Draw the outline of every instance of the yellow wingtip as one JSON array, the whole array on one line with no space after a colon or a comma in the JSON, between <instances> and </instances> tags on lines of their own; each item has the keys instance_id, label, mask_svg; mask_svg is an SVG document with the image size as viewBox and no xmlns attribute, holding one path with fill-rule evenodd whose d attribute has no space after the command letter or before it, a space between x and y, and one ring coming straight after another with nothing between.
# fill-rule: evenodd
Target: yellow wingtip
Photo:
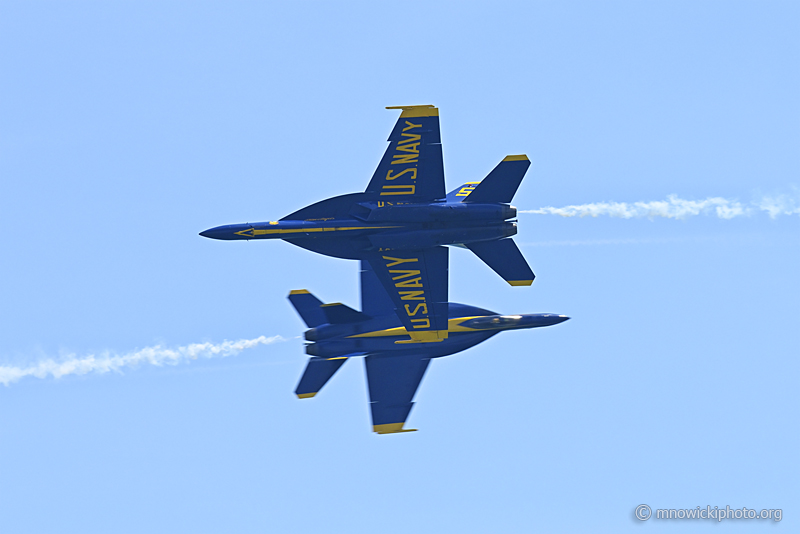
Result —
<instances>
[{"instance_id":1,"label":"yellow wingtip","mask_svg":"<svg viewBox=\"0 0 800 534\"><path fill-rule=\"evenodd\" d=\"M296 394L299 399L303 399L310 398L314 397L317 393L318 392L314 392L312 393Z\"/></svg>"},{"instance_id":2,"label":"yellow wingtip","mask_svg":"<svg viewBox=\"0 0 800 534\"><path fill-rule=\"evenodd\" d=\"M396 423L377 425L373 425L373 431L380 435L384 434L388 434L417 431L417 429L403 429L404 422L400 423Z\"/></svg>"},{"instance_id":3,"label":"yellow wingtip","mask_svg":"<svg viewBox=\"0 0 800 534\"><path fill-rule=\"evenodd\" d=\"M403 118L439 116L438 108L429 104L427 105L395 106L387 106L386 109L399 109L403 110L400 117Z\"/></svg>"},{"instance_id":4,"label":"yellow wingtip","mask_svg":"<svg viewBox=\"0 0 800 534\"><path fill-rule=\"evenodd\" d=\"M532 285L533 280L508 280L507 282L512 286L528 286Z\"/></svg>"},{"instance_id":5,"label":"yellow wingtip","mask_svg":"<svg viewBox=\"0 0 800 534\"><path fill-rule=\"evenodd\" d=\"M502 161L530 161L526 154L522 154L520 155L509 155L505 157Z\"/></svg>"},{"instance_id":6,"label":"yellow wingtip","mask_svg":"<svg viewBox=\"0 0 800 534\"><path fill-rule=\"evenodd\" d=\"M401 109L405 110L407 109L428 108L432 108L436 107L430 104L425 104L427 105L417 105L395 106L388 106L384 109Z\"/></svg>"},{"instance_id":7,"label":"yellow wingtip","mask_svg":"<svg viewBox=\"0 0 800 534\"><path fill-rule=\"evenodd\" d=\"M290 291L290 295L305 294L310 294L310 292L308 290L304 289L300 289L298 290L292 290Z\"/></svg>"}]
</instances>

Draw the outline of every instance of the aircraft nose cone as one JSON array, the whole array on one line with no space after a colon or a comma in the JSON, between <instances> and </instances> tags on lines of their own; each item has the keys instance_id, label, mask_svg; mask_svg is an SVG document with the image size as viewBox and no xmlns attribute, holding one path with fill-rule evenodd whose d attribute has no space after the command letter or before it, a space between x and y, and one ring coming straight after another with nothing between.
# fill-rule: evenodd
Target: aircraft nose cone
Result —
<instances>
[{"instance_id":1,"label":"aircraft nose cone","mask_svg":"<svg viewBox=\"0 0 800 534\"><path fill-rule=\"evenodd\" d=\"M227 228L223 226L224 227L217 227L208 229L203 231L199 233L200 236L212 239L226 239L231 232L227 231L226 232Z\"/></svg>"},{"instance_id":2,"label":"aircraft nose cone","mask_svg":"<svg viewBox=\"0 0 800 534\"><path fill-rule=\"evenodd\" d=\"M564 315L550 314L537 314L533 315L529 315L527 320L531 327L544 327L559 324L569 319L569 317Z\"/></svg>"},{"instance_id":3,"label":"aircraft nose cone","mask_svg":"<svg viewBox=\"0 0 800 534\"><path fill-rule=\"evenodd\" d=\"M225 240L231 240L250 239L252 236L252 226L249 224L235 224L231 225L225 225L212 228L199 233L200 236L212 239Z\"/></svg>"}]
</instances>

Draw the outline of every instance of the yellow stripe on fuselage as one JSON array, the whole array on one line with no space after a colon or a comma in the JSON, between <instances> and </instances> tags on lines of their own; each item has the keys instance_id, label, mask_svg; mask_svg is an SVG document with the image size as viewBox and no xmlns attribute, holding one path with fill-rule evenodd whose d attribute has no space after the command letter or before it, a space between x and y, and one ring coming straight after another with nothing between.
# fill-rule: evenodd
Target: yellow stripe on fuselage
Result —
<instances>
[{"instance_id":1,"label":"yellow stripe on fuselage","mask_svg":"<svg viewBox=\"0 0 800 534\"><path fill-rule=\"evenodd\" d=\"M282 229L258 229L252 228L234 233L237 235L249 236L254 237L258 235L290 234L295 233L307 233L324 232L339 231L360 230L381 229L400 228L403 226L370 226L366 227L318 227L304 228Z\"/></svg>"},{"instance_id":2,"label":"yellow stripe on fuselage","mask_svg":"<svg viewBox=\"0 0 800 534\"><path fill-rule=\"evenodd\" d=\"M397 344L401 344L441 342L449 337L449 330L425 330L423 331L415 331L407 332L411 339L407 340L400 340L394 342Z\"/></svg>"},{"instance_id":3,"label":"yellow stripe on fuselage","mask_svg":"<svg viewBox=\"0 0 800 534\"><path fill-rule=\"evenodd\" d=\"M386 337L401 336L410 335L406 328L401 326L399 327L348 336L348 338ZM448 328L447 333L468 332L476 332L486 329L475 329L461 326L461 323L467 320L484 316L472 316L470 317L454 318L448 319ZM415 332L417 335L423 332Z\"/></svg>"}]
</instances>

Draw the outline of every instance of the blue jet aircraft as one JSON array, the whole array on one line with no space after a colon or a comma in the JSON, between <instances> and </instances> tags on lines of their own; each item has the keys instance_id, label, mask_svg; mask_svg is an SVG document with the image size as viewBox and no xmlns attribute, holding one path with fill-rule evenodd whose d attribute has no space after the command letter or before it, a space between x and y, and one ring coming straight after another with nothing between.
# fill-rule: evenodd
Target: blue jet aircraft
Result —
<instances>
[{"instance_id":1,"label":"blue jet aircraft","mask_svg":"<svg viewBox=\"0 0 800 534\"><path fill-rule=\"evenodd\" d=\"M471 250L512 286L532 285L534 274L510 236L517 234L516 209L510 203L531 163L525 155L509 155L480 182L469 182L445 195L443 161L437 108L428 105L389 107L403 110L389 137L389 145L365 191L330 198L301 209L278 221L219 226L202 232L200 236L226 240L281 239L309 250L334 257L362 260L370 265L392 300L402 323L413 339L420 341L445 339L449 330L448 302L438 292L447 290L447 280L437 288L431 285L429 273L433 270L447 271L447 251L442 245L462 246Z\"/></svg>"},{"instance_id":2,"label":"blue jet aircraft","mask_svg":"<svg viewBox=\"0 0 800 534\"><path fill-rule=\"evenodd\" d=\"M435 342L419 342L399 319L393 299L386 292L378 274L372 270L370 262L361 261L361 313L341 303L324 304L305 289L291 291L289 299L309 329L305 333L306 351L311 357L295 391L300 399L314 397L348 358L364 355L374 433L385 434L413 431L403 428L413 404L412 400L431 359L457 353L484 341L502 331L550 326L566 321L568 316L552 314L532 314L503 316L481 308L447 302L446 249L439 247L433 250L439 255L439 266L428 270L431 282L438 290L448 336ZM397 269L390 270L398 280L406 280L420 272L400 262ZM410 260L404 257L386 259L390 263ZM420 302L415 309L427 306Z\"/></svg>"}]
</instances>

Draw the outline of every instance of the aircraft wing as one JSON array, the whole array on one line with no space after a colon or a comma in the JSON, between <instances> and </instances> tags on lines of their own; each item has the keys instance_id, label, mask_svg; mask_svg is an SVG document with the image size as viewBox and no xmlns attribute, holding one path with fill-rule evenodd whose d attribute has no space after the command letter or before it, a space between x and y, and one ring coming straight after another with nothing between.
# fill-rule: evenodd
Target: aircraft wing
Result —
<instances>
[{"instance_id":1,"label":"aircraft wing","mask_svg":"<svg viewBox=\"0 0 800 534\"><path fill-rule=\"evenodd\" d=\"M365 361L373 426L373 430L379 434L406 432L416 430L402 428L413 405L412 400L431 359L420 355L396 355L374 354L366 357Z\"/></svg>"},{"instance_id":2,"label":"aircraft wing","mask_svg":"<svg viewBox=\"0 0 800 534\"><path fill-rule=\"evenodd\" d=\"M379 279L368 261L360 260L360 267L361 307L362 312L368 315L373 316L392 315L395 311L395 304L384 289L382 282Z\"/></svg>"},{"instance_id":3,"label":"aircraft wing","mask_svg":"<svg viewBox=\"0 0 800 534\"><path fill-rule=\"evenodd\" d=\"M379 200L391 202L416 202L429 201L445 197L443 160L439 124L438 108L426 104L426 106L399 106L386 108L403 110L388 139L390 143L365 191L377 193Z\"/></svg>"},{"instance_id":4,"label":"aircraft wing","mask_svg":"<svg viewBox=\"0 0 800 534\"><path fill-rule=\"evenodd\" d=\"M394 305L394 309L412 339L398 342L437 342L448 337L448 250L444 246L419 250L385 250L381 252L372 253L367 259L382 288ZM375 295L380 288L376 284L367 287L362 284L362 291L369 291Z\"/></svg>"}]
</instances>

